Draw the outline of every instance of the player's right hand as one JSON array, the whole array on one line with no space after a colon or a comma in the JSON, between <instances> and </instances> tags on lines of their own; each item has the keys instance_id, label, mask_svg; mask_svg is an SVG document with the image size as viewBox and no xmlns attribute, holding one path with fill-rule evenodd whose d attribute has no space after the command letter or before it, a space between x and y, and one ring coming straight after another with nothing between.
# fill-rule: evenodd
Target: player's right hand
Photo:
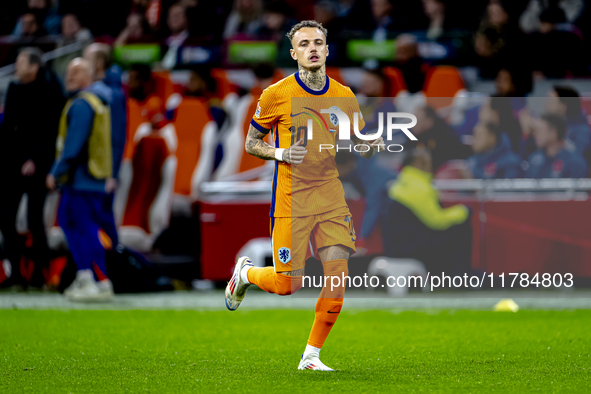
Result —
<instances>
[{"instance_id":1,"label":"player's right hand","mask_svg":"<svg viewBox=\"0 0 591 394\"><path fill-rule=\"evenodd\" d=\"M302 146L303 140L301 139L283 152L283 161L292 164L298 164L302 163L305 156L307 152L306 147Z\"/></svg>"}]
</instances>

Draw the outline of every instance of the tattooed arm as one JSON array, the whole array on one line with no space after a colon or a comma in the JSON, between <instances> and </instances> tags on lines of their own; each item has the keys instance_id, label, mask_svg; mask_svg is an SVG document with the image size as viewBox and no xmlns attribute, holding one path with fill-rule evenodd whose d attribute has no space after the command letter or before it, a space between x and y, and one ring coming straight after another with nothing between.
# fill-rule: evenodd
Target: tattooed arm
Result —
<instances>
[{"instance_id":1,"label":"tattooed arm","mask_svg":"<svg viewBox=\"0 0 591 394\"><path fill-rule=\"evenodd\" d=\"M245 149L249 154L264 160L277 160L275 156L277 149L263 141L266 135L255 128L251 124L245 142ZM292 164L298 164L302 162L307 151L304 147L300 146L303 141L301 140L288 149L284 149L282 155L282 161Z\"/></svg>"},{"instance_id":2,"label":"tattooed arm","mask_svg":"<svg viewBox=\"0 0 591 394\"><path fill-rule=\"evenodd\" d=\"M275 160L275 149L262 140L268 135L257 130L254 126L250 125L248 133L246 138L245 145L246 150L249 154L261 159L266 160Z\"/></svg>"}]
</instances>

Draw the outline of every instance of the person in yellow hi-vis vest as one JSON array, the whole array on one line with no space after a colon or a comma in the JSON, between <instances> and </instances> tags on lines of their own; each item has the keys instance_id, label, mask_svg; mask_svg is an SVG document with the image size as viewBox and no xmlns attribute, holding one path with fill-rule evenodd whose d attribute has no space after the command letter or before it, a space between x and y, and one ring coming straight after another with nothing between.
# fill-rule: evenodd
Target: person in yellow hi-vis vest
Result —
<instances>
[{"instance_id":1,"label":"person in yellow hi-vis vest","mask_svg":"<svg viewBox=\"0 0 591 394\"><path fill-rule=\"evenodd\" d=\"M432 161L430 149L421 146L411 150L396 181L388 190L390 204L385 213L382 224L382 235L385 256L400 258L414 258L424 263L427 269L433 274L443 272L447 274L460 275L471 274L472 234L470 211L466 206L459 204L446 208L442 207L437 190L432 185Z\"/></svg>"},{"instance_id":2,"label":"person in yellow hi-vis vest","mask_svg":"<svg viewBox=\"0 0 591 394\"><path fill-rule=\"evenodd\" d=\"M93 78L91 64L86 60L76 57L68 66L66 78L66 88L71 98L66 104L62 114L56 146L56 159L45 183L50 190L60 186L62 196L58 214L58 221L65 234L71 252L78 269L75 281L65 292L66 297L75 301L91 301L110 300L113 296L113 285L107 277L105 252L113 247L111 238L107 235L113 226L112 215L104 215L111 201L105 189L107 180L113 178L110 101L109 89L99 90L92 83Z\"/></svg>"}]
</instances>

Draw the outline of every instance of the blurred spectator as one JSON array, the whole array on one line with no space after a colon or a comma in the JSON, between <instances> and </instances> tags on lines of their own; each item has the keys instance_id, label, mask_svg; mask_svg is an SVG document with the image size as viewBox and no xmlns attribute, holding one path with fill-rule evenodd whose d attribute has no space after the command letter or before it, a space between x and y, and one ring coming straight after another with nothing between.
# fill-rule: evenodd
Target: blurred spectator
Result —
<instances>
[{"instance_id":1,"label":"blurred spectator","mask_svg":"<svg viewBox=\"0 0 591 394\"><path fill-rule=\"evenodd\" d=\"M188 96L201 98L208 106L211 115L220 130L223 128L224 123L229 120L228 114L223 107L221 99L217 93L217 83L211 72L211 68L207 66L196 66L191 71L190 78L185 95Z\"/></svg>"},{"instance_id":2,"label":"blurred spectator","mask_svg":"<svg viewBox=\"0 0 591 394\"><path fill-rule=\"evenodd\" d=\"M478 118L480 122L492 123L498 126L500 130L505 136L509 143L511 148L515 152L521 152L522 136L522 132L520 124L514 113L511 98L501 97L491 97L481 106Z\"/></svg>"},{"instance_id":3,"label":"blurred spectator","mask_svg":"<svg viewBox=\"0 0 591 394\"><path fill-rule=\"evenodd\" d=\"M47 191L44 180L52 164L55 153L55 143L58 129L59 115L64 104L64 99L61 87L55 77L43 67L42 54L37 48L24 48L17 57L16 66L16 75L17 81L10 83L7 91L3 121L0 127L0 177L3 187L0 196L0 228L5 240L5 250L13 268L12 271L17 281L20 275L20 263L24 245L17 234L15 226L17 211L23 193L28 194L28 224L33 240L32 256L35 266L32 285L38 287L44 284L42 269L48 262L48 253L43 214L43 209Z\"/></svg>"},{"instance_id":4,"label":"blurred spectator","mask_svg":"<svg viewBox=\"0 0 591 394\"><path fill-rule=\"evenodd\" d=\"M358 92L366 97L382 98L383 97L391 97L388 93L388 82L387 77L383 73L381 69L366 69L363 74L362 81L358 89Z\"/></svg>"},{"instance_id":5,"label":"blurred spectator","mask_svg":"<svg viewBox=\"0 0 591 394\"><path fill-rule=\"evenodd\" d=\"M43 26L41 16L36 12L28 11L20 17L20 22L21 26L20 33L13 35L13 40L26 41L31 41L36 38L46 36L46 31Z\"/></svg>"},{"instance_id":6,"label":"blurred spectator","mask_svg":"<svg viewBox=\"0 0 591 394\"><path fill-rule=\"evenodd\" d=\"M263 9L262 0L235 0L233 8L230 14L227 18L223 34L224 39L229 39L238 34L254 35L262 24L262 13Z\"/></svg>"},{"instance_id":7,"label":"blurred spectator","mask_svg":"<svg viewBox=\"0 0 591 394\"><path fill-rule=\"evenodd\" d=\"M494 77L498 73L499 69L511 61L522 66L526 57L522 54L528 49L525 46L525 36L519 29L517 23L515 10L508 8L509 4L507 1L493 0L489 0L484 17L475 35L474 44L474 48L478 58L481 77L486 78Z\"/></svg>"},{"instance_id":8,"label":"blurred spectator","mask_svg":"<svg viewBox=\"0 0 591 394\"><path fill-rule=\"evenodd\" d=\"M89 29L82 27L77 17L73 14L66 14L62 19L62 33L56 43L56 48L63 47L77 42L79 50L73 51L57 58L52 61L52 67L60 79L60 80L64 81L66 72L69 62L73 59L82 55L82 48L93 42L93 36Z\"/></svg>"},{"instance_id":9,"label":"blurred spectator","mask_svg":"<svg viewBox=\"0 0 591 394\"><path fill-rule=\"evenodd\" d=\"M270 39L274 41L280 41L285 38L285 33L290 30L293 25L297 23L294 19L290 18L291 10L281 1L274 1L265 6L264 9L261 26L257 29L256 34L261 37Z\"/></svg>"},{"instance_id":10,"label":"blurred spectator","mask_svg":"<svg viewBox=\"0 0 591 394\"><path fill-rule=\"evenodd\" d=\"M208 100L216 96L217 85L216 81L211 74L211 69L207 66L195 66L190 72L190 76L186 91L186 96L199 97Z\"/></svg>"},{"instance_id":11,"label":"blurred spectator","mask_svg":"<svg viewBox=\"0 0 591 394\"><path fill-rule=\"evenodd\" d=\"M548 93L548 98L546 102L546 112L559 115L565 117L568 131L566 135L567 143L572 144L571 148L582 154L591 146L591 131L585 115L582 110L579 94L575 89L563 86L554 86L552 90Z\"/></svg>"},{"instance_id":12,"label":"blurred spectator","mask_svg":"<svg viewBox=\"0 0 591 394\"><path fill-rule=\"evenodd\" d=\"M110 300L113 295L113 288L106 271L106 250L112 249L117 239L111 239L108 233L115 228L110 209L111 200L106 191L106 180L112 176L112 148L110 143L111 129L108 90L91 87L93 76L91 63L78 57L69 64L66 79L66 90L73 96L66 105L62 114L57 144L57 157L46 180L47 187L52 191L57 185L61 185L61 200L58 212L58 220L64 232L73 258L78 270L74 283L63 293L70 299L76 301L87 301Z\"/></svg>"},{"instance_id":13,"label":"blurred spectator","mask_svg":"<svg viewBox=\"0 0 591 394\"><path fill-rule=\"evenodd\" d=\"M51 35L56 35L60 33L61 17L58 12L57 1L47 0L28 0L27 5L29 12L35 14L38 22L43 28L43 31ZM22 17L17 23L12 34L15 36L19 36L23 35L23 25L25 22Z\"/></svg>"},{"instance_id":14,"label":"blurred spectator","mask_svg":"<svg viewBox=\"0 0 591 394\"><path fill-rule=\"evenodd\" d=\"M262 63L257 65L253 68L253 72L255 76L255 84L251 90L251 94L256 97L260 96L262 93L262 91L272 84L275 74L276 69L274 65L267 63Z\"/></svg>"},{"instance_id":15,"label":"blurred spectator","mask_svg":"<svg viewBox=\"0 0 591 394\"><path fill-rule=\"evenodd\" d=\"M371 7L372 13L376 26L372 36L374 41L378 42L386 40L389 32L395 29L392 16L393 8L391 0L371 0Z\"/></svg>"},{"instance_id":16,"label":"blurred spectator","mask_svg":"<svg viewBox=\"0 0 591 394\"><path fill-rule=\"evenodd\" d=\"M446 161L453 160L466 159L470 154L469 148L461 143L453 128L446 123L436 112L431 106L419 107L414 113L417 118L417 124L412 130L413 134L417 137L419 142L421 142L430 149L430 159L433 171L436 172L439 167Z\"/></svg>"},{"instance_id":17,"label":"blurred spectator","mask_svg":"<svg viewBox=\"0 0 591 394\"><path fill-rule=\"evenodd\" d=\"M343 182L350 182L360 193L366 200L365 210L358 235L362 239L368 238L376 227L380 218L387 209L389 202L387 194L387 187L390 181L396 179L397 173L390 164L388 153L377 154L370 160L366 160L359 157L355 152L342 151L336 154L335 159L339 173L339 179Z\"/></svg>"},{"instance_id":18,"label":"blurred spectator","mask_svg":"<svg viewBox=\"0 0 591 394\"><path fill-rule=\"evenodd\" d=\"M567 127L566 122L562 116L554 114L544 114L538 122L533 132L533 137L538 150L530 155L527 161L529 165L525 173L525 177L532 178L583 178L587 177L588 171L587 165L583 159L578 153L565 149L565 136L567 132Z\"/></svg>"},{"instance_id":19,"label":"blurred spectator","mask_svg":"<svg viewBox=\"0 0 591 394\"><path fill-rule=\"evenodd\" d=\"M395 66L401 70L409 93L413 94L423 89L425 75L429 65L420 57L418 50L418 45L416 37L414 35L406 34L401 34L396 39Z\"/></svg>"},{"instance_id":20,"label":"blurred spectator","mask_svg":"<svg viewBox=\"0 0 591 394\"><path fill-rule=\"evenodd\" d=\"M545 9L540 15L540 27L539 32L532 35L532 48L534 69L538 75L542 75L548 78L562 78L566 76L577 76L585 74L584 51L581 39L576 33L569 31L562 30L559 25L565 22L566 18L561 8L556 6Z\"/></svg>"},{"instance_id":21,"label":"blurred spectator","mask_svg":"<svg viewBox=\"0 0 591 394\"><path fill-rule=\"evenodd\" d=\"M93 40L92 34L88 28L82 27L76 15L72 14L66 14L62 19L62 32L61 37L63 41L61 45L66 45L75 42L87 42Z\"/></svg>"},{"instance_id":22,"label":"blurred spectator","mask_svg":"<svg viewBox=\"0 0 591 394\"><path fill-rule=\"evenodd\" d=\"M521 15L519 21L522 30L527 33L532 33L540 30L541 24L540 17L543 11L547 9L551 6L556 5L565 14L565 22L574 23L581 15L585 7L585 0L530 0L525 10Z\"/></svg>"},{"instance_id":23,"label":"blurred spectator","mask_svg":"<svg viewBox=\"0 0 591 394\"><path fill-rule=\"evenodd\" d=\"M140 101L144 101L154 93L154 87L150 65L138 64L133 64L130 69L128 79L128 94L130 98Z\"/></svg>"},{"instance_id":24,"label":"blurred spectator","mask_svg":"<svg viewBox=\"0 0 591 394\"><path fill-rule=\"evenodd\" d=\"M435 40L439 38L444 32L446 21L446 2L443 0L422 0L423 10L428 19L429 23L427 29L426 35L428 39Z\"/></svg>"},{"instance_id":25,"label":"blurred spectator","mask_svg":"<svg viewBox=\"0 0 591 394\"><path fill-rule=\"evenodd\" d=\"M131 1L113 0L59 0L59 11L62 16L70 13L77 16L81 24L89 29L96 38L105 35L111 37L116 37L125 26L126 19L130 11Z\"/></svg>"},{"instance_id":26,"label":"blurred spectator","mask_svg":"<svg viewBox=\"0 0 591 394\"><path fill-rule=\"evenodd\" d=\"M366 0L336 0L338 11L338 21L343 33L348 34L359 32L372 32L376 27L373 15L371 2Z\"/></svg>"},{"instance_id":27,"label":"blurred spectator","mask_svg":"<svg viewBox=\"0 0 591 394\"><path fill-rule=\"evenodd\" d=\"M133 11L127 18L127 23L125 27L118 36L114 44L116 46L122 46L131 43L149 42L155 39L151 31L150 25L144 15Z\"/></svg>"},{"instance_id":28,"label":"blurred spectator","mask_svg":"<svg viewBox=\"0 0 591 394\"><path fill-rule=\"evenodd\" d=\"M186 12L186 8L180 3L176 3L168 9L167 24L171 34L166 40L166 45L179 47L178 46L182 45L189 35L188 30L188 22Z\"/></svg>"},{"instance_id":29,"label":"blurred spectator","mask_svg":"<svg viewBox=\"0 0 591 394\"><path fill-rule=\"evenodd\" d=\"M361 111L364 117L366 133L374 133L379 129L380 123L379 113L396 112L396 108L389 92L389 82L382 69L368 69L364 70L362 82L358 89L358 93L372 99L364 100L360 106ZM407 137L401 133L395 133L391 142L394 143L404 144L408 141ZM382 122L385 120L382 117Z\"/></svg>"},{"instance_id":30,"label":"blurred spectator","mask_svg":"<svg viewBox=\"0 0 591 394\"><path fill-rule=\"evenodd\" d=\"M141 64L132 64L128 76L128 97L133 100L136 100L138 104L142 109L141 116L147 119L151 119L154 114L158 114L165 113L164 103L160 97L156 94L155 87L155 82L152 76L152 72L149 65Z\"/></svg>"},{"instance_id":31,"label":"blurred spectator","mask_svg":"<svg viewBox=\"0 0 591 394\"><path fill-rule=\"evenodd\" d=\"M499 70L495 78L496 96L501 97L514 97L512 98L524 97L531 92L533 85L533 81L531 71L522 66L515 65L508 67L504 67ZM519 101L524 103L524 100ZM515 110L519 108L514 108Z\"/></svg>"},{"instance_id":32,"label":"blurred spectator","mask_svg":"<svg viewBox=\"0 0 591 394\"><path fill-rule=\"evenodd\" d=\"M339 12L339 8L337 3L333 1L329 0L319 0L314 6L314 19L320 23L329 31L332 37L338 36L342 30L343 26L342 19L338 18Z\"/></svg>"},{"instance_id":33,"label":"blurred spectator","mask_svg":"<svg viewBox=\"0 0 591 394\"><path fill-rule=\"evenodd\" d=\"M199 38L202 42L206 42L210 44L221 44L224 25L232 5L232 0L201 1L193 0L182 0L178 3L185 7L189 28L189 36Z\"/></svg>"},{"instance_id":34,"label":"blurred spectator","mask_svg":"<svg viewBox=\"0 0 591 394\"><path fill-rule=\"evenodd\" d=\"M385 256L400 258L414 258L424 263L429 272L456 274L469 273L471 264L471 251L472 231L469 218L471 214L465 205L457 205L443 209L437 192L432 185L432 173L431 156L429 150L420 146L410 152L396 181L389 189L388 196L392 200L382 223L382 237Z\"/></svg>"},{"instance_id":35,"label":"blurred spectator","mask_svg":"<svg viewBox=\"0 0 591 394\"><path fill-rule=\"evenodd\" d=\"M492 123L478 123L474 129L474 135L472 147L474 154L467 159L467 163L468 169L471 173L473 178L482 179L517 178L521 175L521 158L516 153L512 151L510 145L502 137L501 129L496 125Z\"/></svg>"},{"instance_id":36,"label":"blurred spectator","mask_svg":"<svg viewBox=\"0 0 591 394\"><path fill-rule=\"evenodd\" d=\"M171 33L169 37L164 41L169 48L162 61L162 66L166 69L171 69L176 66L178 49L182 46L189 36L188 23L186 12L186 8L180 3L176 3L168 9L167 25Z\"/></svg>"}]
</instances>

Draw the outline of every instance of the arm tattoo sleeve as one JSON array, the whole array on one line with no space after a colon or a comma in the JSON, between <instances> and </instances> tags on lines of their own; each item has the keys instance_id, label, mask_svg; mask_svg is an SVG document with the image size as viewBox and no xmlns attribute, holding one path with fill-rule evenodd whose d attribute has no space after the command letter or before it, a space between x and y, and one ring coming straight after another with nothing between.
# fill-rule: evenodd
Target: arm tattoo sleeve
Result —
<instances>
[{"instance_id":1,"label":"arm tattoo sleeve","mask_svg":"<svg viewBox=\"0 0 591 394\"><path fill-rule=\"evenodd\" d=\"M274 148L262 140L267 135L261 132L251 125L248 132L245 143L245 149L249 154L264 160L275 160L275 148Z\"/></svg>"}]
</instances>

